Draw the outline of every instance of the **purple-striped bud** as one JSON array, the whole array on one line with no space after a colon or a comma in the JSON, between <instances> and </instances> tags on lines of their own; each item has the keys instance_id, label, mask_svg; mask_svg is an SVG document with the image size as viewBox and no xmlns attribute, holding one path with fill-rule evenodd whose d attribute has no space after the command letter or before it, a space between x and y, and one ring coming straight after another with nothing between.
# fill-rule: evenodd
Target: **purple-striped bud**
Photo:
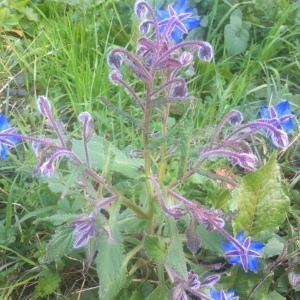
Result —
<instances>
[{"instance_id":1,"label":"purple-striped bud","mask_svg":"<svg viewBox=\"0 0 300 300\"><path fill-rule=\"evenodd\" d=\"M122 75L118 70L114 69L109 73L109 79L113 84L118 85L122 79Z\"/></svg>"},{"instance_id":2,"label":"purple-striped bud","mask_svg":"<svg viewBox=\"0 0 300 300\"><path fill-rule=\"evenodd\" d=\"M202 44L203 45L199 46L198 55L201 60L206 62L210 62L212 60L213 56L213 49L211 45L207 42L202 42Z\"/></svg>"},{"instance_id":3,"label":"purple-striped bud","mask_svg":"<svg viewBox=\"0 0 300 300\"><path fill-rule=\"evenodd\" d=\"M180 284L177 285L172 288L171 295L171 300L188 300L187 294L186 293L182 285Z\"/></svg>"},{"instance_id":4,"label":"purple-striped bud","mask_svg":"<svg viewBox=\"0 0 300 300\"><path fill-rule=\"evenodd\" d=\"M200 288L201 284L198 274L197 274L193 272L189 272L188 275L187 284L190 289L196 290Z\"/></svg>"},{"instance_id":5,"label":"purple-striped bud","mask_svg":"<svg viewBox=\"0 0 300 300\"><path fill-rule=\"evenodd\" d=\"M53 116L52 115L51 105L48 99L44 96L38 96L37 101L37 106L40 113L45 117L49 119Z\"/></svg>"},{"instance_id":6,"label":"purple-striped bud","mask_svg":"<svg viewBox=\"0 0 300 300\"><path fill-rule=\"evenodd\" d=\"M74 229L73 234L75 238L73 245L74 248L77 249L82 247L86 245L90 239L91 238L97 235L97 231L95 217L93 213L92 213L88 215L82 215L75 220L73 221L72 225Z\"/></svg>"},{"instance_id":7,"label":"purple-striped bud","mask_svg":"<svg viewBox=\"0 0 300 300\"><path fill-rule=\"evenodd\" d=\"M83 125L83 138L87 141L88 141L93 133L94 130L93 125L93 120L91 114L87 112L81 112L78 117L78 119Z\"/></svg>"},{"instance_id":8,"label":"purple-striped bud","mask_svg":"<svg viewBox=\"0 0 300 300\"><path fill-rule=\"evenodd\" d=\"M139 27L139 29L142 35L144 35L148 34L151 28L152 22L147 20L143 22L142 22Z\"/></svg>"},{"instance_id":9,"label":"purple-striped bud","mask_svg":"<svg viewBox=\"0 0 300 300\"><path fill-rule=\"evenodd\" d=\"M134 11L135 13L138 18L142 19L147 15L148 11L148 7L146 2L144 1L138 0L138 2L137 0L135 4Z\"/></svg>"},{"instance_id":10,"label":"purple-striped bud","mask_svg":"<svg viewBox=\"0 0 300 300\"><path fill-rule=\"evenodd\" d=\"M221 276L216 274L209 276L204 279L202 283L202 286L205 286L210 288L212 287L220 280Z\"/></svg>"},{"instance_id":11,"label":"purple-striped bud","mask_svg":"<svg viewBox=\"0 0 300 300\"><path fill-rule=\"evenodd\" d=\"M188 248L194 256L197 254L201 246L201 241L197 233L196 229L196 223L194 219L192 217L189 225L186 231L187 245Z\"/></svg>"},{"instance_id":12,"label":"purple-striped bud","mask_svg":"<svg viewBox=\"0 0 300 300\"><path fill-rule=\"evenodd\" d=\"M179 59L180 63L184 66L190 65L191 64L193 60L193 56L190 52L184 51L181 55Z\"/></svg>"},{"instance_id":13,"label":"purple-striped bud","mask_svg":"<svg viewBox=\"0 0 300 300\"><path fill-rule=\"evenodd\" d=\"M252 171L256 170L258 164L258 160L256 156L254 154L250 153L240 153L234 158L232 158L232 161L237 164L241 167L246 170Z\"/></svg>"},{"instance_id":14,"label":"purple-striped bud","mask_svg":"<svg viewBox=\"0 0 300 300\"><path fill-rule=\"evenodd\" d=\"M270 136L275 147L281 148L285 148L288 146L289 142L288 136L287 134L284 130L279 129L272 131L268 131L268 133Z\"/></svg>"},{"instance_id":15,"label":"purple-striped bud","mask_svg":"<svg viewBox=\"0 0 300 300\"><path fill-rule=\"evenodd\" d=\"M108 53L107 58L107 62L108 64L111 68L120 69L122 62L122 55L120 53L116 53L115 50L112 50Z\"/></svg>"}]
</instances>

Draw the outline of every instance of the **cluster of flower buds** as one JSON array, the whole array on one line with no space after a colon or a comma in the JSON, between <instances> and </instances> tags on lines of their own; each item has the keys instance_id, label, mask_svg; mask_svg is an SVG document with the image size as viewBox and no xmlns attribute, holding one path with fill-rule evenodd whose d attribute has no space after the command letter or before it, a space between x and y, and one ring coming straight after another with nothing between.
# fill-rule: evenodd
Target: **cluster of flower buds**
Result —
<instances>
[{"instance_id":1,"label":"cluster of flower buds","mask_svg":"<svg viewBox=\"0 0 300 300\"><path fill-rule=\"evenodd\" d=\"M252 171L256 169L258 165L258 159L254 153L249 143L249 138L253 135L259 132L269 136L274 146L280 148L287 148L289 144L288 132L294 129L293 115L287 110L279 116L272 105L268 109L264 108L262 116L265 118L258 119L242 125L243 117L241 112L235 110L228 113L217 127L211 139L210 144L204 147L200 154L196 165L200 164L204 161L216 157L221 157L228 158L233 163L248 171ZM227 132L224 136L221 136L223 128L229 124L231 127L231 131ZM288 106L288 102L286 101L280 103L277 107Z\"/></svg>"},{"instance_id":2,"label":"cluster of flower buds","mask_svg":"<svg viewBox=\"0 0 300 300\"><path fill-rule=\"evenodd\" d=\"M116 48L111 50L107 60L111 70L109 77L112 83L120 85L133 97L137 105L144 111L148 103L155 106L178 100L187 100L192 98L187 96L187 88L185 79L181 75L183 70L192 64L194 51L198 53L199 58L203 61L209 62L213 56L212 46L208 42L189 40L182 41L183 34L200 25L200 21L192 15L191 8L187 7L185 1L180 1L174 5L169 5L167 11L161 10L157 12L145 1L138 0L135 5L135 12L137 17L141 19L140 30L142 37L138 40L136 53L132 53L122 48ZM147 93L145 102L130 84L123 79L121 72L122 65L126 65L137 78L145 83Z\"/></svg>"}]
</instances>

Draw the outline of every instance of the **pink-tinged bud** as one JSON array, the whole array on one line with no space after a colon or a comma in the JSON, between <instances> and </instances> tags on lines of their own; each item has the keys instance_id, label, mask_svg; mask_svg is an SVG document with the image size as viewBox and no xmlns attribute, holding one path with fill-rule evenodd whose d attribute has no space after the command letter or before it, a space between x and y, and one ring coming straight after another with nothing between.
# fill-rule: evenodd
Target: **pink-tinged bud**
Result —
<instances>
[{"instance_id":1,"label":"pink-tinged bud","mask_svg":"<svg viewBox=\"0 0 300 300\"><path fill-rule=\"evenodd\" d=\"M115 69L113 70L109 73L109 79L113 84L118 85L122 79L122 75L121 74L118 70Z\"/></svg>"},{"instance_id":2,"label":"pink-tinged bud","mask_svg":"<svg viewBox=\"0 0 300 300\"><path fill-rule=\"evenodd\" d=\"M44 163L40 166L40 170L41 174L47 177L50 177L54 175L55 170L55 166L56 162L59 158L64 157L70 158L73 156L72 152L71 152L67 150L56 150L56 151L52 153Z\"/></svg>"},{"instance_id":3,"label":"pink-tinged bud","mask_svg":"<svg viewBox=\"0 0 300 300\"><path fill-rule=\"evenodd\" d=\"M177 84L172 88L171 96L172 95L174 97L178 98L182 98L186 96L187 94L187 87L185 82L181 82Z\"/></svg>"},{"instance_id":4,"label":"pink-tinged bud","mask_svg":"<svg viewBox=\"0 0 300 300\"><path fill-rule=\"evenodd\" d=\"M240 125L243 121L243 116L241 112L237 110L235 110L231 111L228 115L229 117L229 121L232 125L237 126L235 125Z\"/></svg>"},{"instance_id":5,"label":"pink-tinged bud","mask_svg":"<svg viewBox=\"0 0 300 300\"><path fill-rule=\"evenodd\" d=\"M142 35L144 35L148 34L151 28L151 22L147 20L143 22L142 22L139 27L139 29Z\"/></svg>"},{"instance_id":6,"label":"pink-tinged bud","mask_svg":"<svg viewBox=\"0 0 300 300\"><path fill-rule=\"evenodd\" d=\"M48 118L52 116L51 105L48 99L44 96L38 96L37 101L37 106L39 111L44 117Z\"/></svg>"},{"instance_id":7,"label":"pink-tinged bud","mask_svg":"<svg viewBox=\"0 0 300 300\"><path fill-rule=\"evenodd\" d=\"M212 60L213 56L213 49L211 45L207 42L202 42L202 44L203 45L199 46L198 54L199 58L203 61L210 62Z\"/></svg>"},{"instance_id":8,"label":"pink-tinged bud","mask_svg":"<svg viewBox=\"0 0 300 300\"><path fill-rule=\"evenodd\" d=\"M288 275L289 282L293 289L294 287L294 289L297 288L300 284L300 274L298 274L294 272L290 272Z\"/></svg>"},{"instance_id":9,"label":"pink-tinged bud","mask_svg":"<svg viewBox=\"0 0 300 300\"><path fill-rule=\"evenodd\" d=\"M122 55L119 53L117 53L113 50L109 52L107 56L107 62L108 64L111 68L120 69L122 62Z\"/></svg>"},{"instance_id":10,"label":"pink-tinged bud","mask_svg":"<svg viewBox=\"0 0 300 300\"><path fill-rule=\"evenodd\" d=\"M86 141L88 141L93 133L94 129L93 125L93 121L92 117L89 112L81 112L78 117L78 119L83 125L83 136Z\"/></svg>"},{"instance_id":11,"label":"pink-tinged bud","mask_svg":"<svg viewBox=\"0 0 300 300\"><path fill-rule=\"evenodd\" d=\"M193 60L193 56L190 52L184 51L181 55L179 59L180 63L184 66L190 65L191 64Z\"/></svg>"},{"instance_id":12,"label":"pink-tinged bud","mask_svg":"<svg viewBox=\"0 0 300 300\"><path fill-rule=\"evenodd\" d=\"M146 4L145 1L137 0L139 1L136 1L134 9L135 13L138 18L143 19L146 15L148 13L148 9Z\"/></svg>"}]
</instances>

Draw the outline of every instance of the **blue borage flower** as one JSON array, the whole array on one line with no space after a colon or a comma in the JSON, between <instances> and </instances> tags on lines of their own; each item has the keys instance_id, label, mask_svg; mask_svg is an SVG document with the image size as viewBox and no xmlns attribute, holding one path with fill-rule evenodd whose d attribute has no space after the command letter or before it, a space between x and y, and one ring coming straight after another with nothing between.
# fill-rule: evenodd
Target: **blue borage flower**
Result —
<instances>
[{"instance_id":1,"label":"blue borage flower","mask_svg":"<svg viewBox=\"0 0 300 300\"><path fill-rule=\"evenodd\" d=\"M8 149L15 147L15 145L21 141L21 139L16 133L15 129L10 127L8 118L4 115L0 114L0 156L2 160L6 160L7 158Z\"/></svg>"},{"instance_id":2,"label":"blue borage flower","mask_svg":"<svg viewBox=\"0 0 300 300\"><path fill-rule=\"evenodd\" d=\"M261 117L265 119L275 119L277 118L279 122L278 121L277 127L281 127L286 133L288 133L292 132L295 126L295 124L293 120L293 116L291 115L290 106L288 100L285 100L277 104L275 108L272 106L268 107L262 107L260 110Z\"/></svg>"},{"instance_id":3,"label":"blue borage flower","mask_svg":"<svg viewBox=\"0 0 300 300\"><path fill-rule=\"evenodd\" d=\"M227 291L219 291L212 289L210 292L212 299L217 300L237 300L240 298L237 296L235 296L235 290L233 289L231 289Z\"/></svg>"},{"instance_id":4,"label":"blue borage flower","mask_svg":"<svg viewBox=\"0 0 300 300\"><path fill-rule=\"evenodd\" d=\"M245 272L248 272L248 270L255 272L257 272L258 264L258 258L261 256L260 253L264 247L264 245L257 241L252 241L250 237L245 238L244 232L241 230L231 242L222 242L222 247L225 251L224 256L229 258L229 263L234 265L241 264Z\"/></svg>"},{"instance_id":5,"label":"blue borage flower","mask_svg":"<svg viewBox=\"0 0 300 300\"><path fill-rule=\"evenodd\" d=\"M174 4L168 6L168 9L161 9L157 10L157 14L161 31L167 30L167 29L171 32L171 36L177 44L183 39L183 34L186 33L199 26L201 22L199 18L192 15L193 8L189 7L186 2L186 0L179 0Z\"/></svg>"}]
</instances>

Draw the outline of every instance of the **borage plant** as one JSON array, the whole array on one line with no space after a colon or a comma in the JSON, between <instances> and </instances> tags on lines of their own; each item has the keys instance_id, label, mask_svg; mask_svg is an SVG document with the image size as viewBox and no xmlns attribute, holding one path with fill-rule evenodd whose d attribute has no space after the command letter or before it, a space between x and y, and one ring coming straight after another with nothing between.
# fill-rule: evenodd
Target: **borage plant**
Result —
<instances>
[{"instance_id":1,"label":"borage plant","mask_svg":"<svg viewBox=\"0 0 300 300\"><path fill-rule=\"evenodd\" d=\"M157 12L146 1L136 1L135 12L140 21L140 35L135 53L122 48L111 49L107 58L110 67L109 80L122 88L132 97L144 117L142 130L143 138L143 151L134 151L141 157L130 157L116 148L102 137L95 135L92 116L87 112L83 112L77 117L82 126L82 139L67 135L63 124L55 118L50 102L44 95L37 98L37 106L48 127L47 136L29 136L17 134L15 129L9 128L6 117L1 127L0 140L1 158L6 158L7 150L22 141L31 143L38 162L34 170L35 174L47 179L49 186L70 202L80 204L67 213L60 212L44 219L59 225L48 246L44 263L59 260L64 254L83 248L89 267L95 264L100 283L99 294L101 299L116 299L125 295L130 299L171 299L175 300L194 299L240 299L234 290L222 283L220 271L230 269L229 265L239 265L244 272L258 272L264 244L249 237L249 228L231 228L230 218L222 210L208 207L185 196L184 182L189 180L211 160L224 158L241 170L254 171L260 163L251 143L253 136L259 134L270 139L275 147L286 149L290 143L285 126L293 127L294 121L290 112L278 114L273 107L263 110L262 118L243 123L243 114L236 110L229 112L215 129L207 145L191 145L197 155L191 155L189 166L177 178L172 171L177 148L168 138L170 108L173 103L193 101L193 97L189 96L185 73L192 67L195 56L205 63L209 63L213 57L213 48L208 42L195 40L183 40L184 34L201 23L192 14L192 9L183 1ZM229 264L224 264L225 260L207 256L206 250L202 250L202 238L212 237L209 232L215 232L220 242L218 247ZM123 75L126 68L138 79L144 88L142 92L136 90L136 85L130 84ZM154 135L151 128L152 122L161 119L161 130ZM221 176L212 176L216 180L233 181ZM206 264L198 263L206 260ZM156 144L151 143L156 139Z\"/></svg>"}]
</instances>

